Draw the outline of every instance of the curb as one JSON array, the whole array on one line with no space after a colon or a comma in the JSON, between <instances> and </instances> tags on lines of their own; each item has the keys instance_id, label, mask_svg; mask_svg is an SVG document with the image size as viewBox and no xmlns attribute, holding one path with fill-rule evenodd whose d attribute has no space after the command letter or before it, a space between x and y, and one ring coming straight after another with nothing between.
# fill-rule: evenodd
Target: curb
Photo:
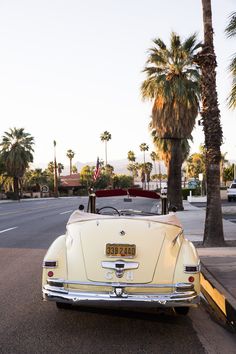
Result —
<instances>
[{"instance_id":1,"label":"curb","mask_svg":"<svg viewBox=\"0 0 236 354\"><path fill-rule=\"evenodd\" d=\"M67 199L85 198L89 198L86 196L67 196L65 197L60 197L54 198L56 197L36 198L24 198L17 200L4 199L0 199L0 204L17 203L27 202L34 201L36 202L48 200L59 200L64 198Z\"/></svg>"},{"instance_id":2,"label":"curb","mask_svg":"<svg viewBox=\"0 0 236 354\"><path fill-rule=\"evenodd\" d=\"M232 329L230 330L236 331L236 300L216 279L207 269L202 263L201 268L202 270L200 276L201 291L204 296L210 305L224 323Z\"/></svg>"}]
</instances>

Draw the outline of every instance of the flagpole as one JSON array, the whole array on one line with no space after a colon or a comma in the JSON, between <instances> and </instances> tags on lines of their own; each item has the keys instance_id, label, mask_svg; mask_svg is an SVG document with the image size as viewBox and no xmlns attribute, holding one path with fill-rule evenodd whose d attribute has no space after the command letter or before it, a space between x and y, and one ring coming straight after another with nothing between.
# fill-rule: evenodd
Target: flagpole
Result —
<instances>
[{"instance_id":1,"label":"flagpole","mask_svg":"<svg viewBox=\"0 0 236 354\"><path fill-rule=\"evenodd\" d=\"M56 155L56 142L55 140L53 141L54 147L54 197L56 197L57 199L58 195L58 186L57 171Z\"/></svg>"}]
</instances>

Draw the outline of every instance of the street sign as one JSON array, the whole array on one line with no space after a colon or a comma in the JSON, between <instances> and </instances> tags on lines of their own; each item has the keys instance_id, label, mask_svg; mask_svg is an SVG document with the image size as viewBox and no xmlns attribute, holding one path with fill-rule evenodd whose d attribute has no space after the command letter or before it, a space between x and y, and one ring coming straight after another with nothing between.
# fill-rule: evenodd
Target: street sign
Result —
<instances>
[{"instance_id":1,"label":"street sign","mask_svg":"<svg viewBox=\"0 0 236 354\"><path fill-rule=\"evenodd\" d=\"M42 187L41 185L41 192L44 193L48 193L49 191L49 187L47 185L43 185Z\"/></svg>"}]
</instances>

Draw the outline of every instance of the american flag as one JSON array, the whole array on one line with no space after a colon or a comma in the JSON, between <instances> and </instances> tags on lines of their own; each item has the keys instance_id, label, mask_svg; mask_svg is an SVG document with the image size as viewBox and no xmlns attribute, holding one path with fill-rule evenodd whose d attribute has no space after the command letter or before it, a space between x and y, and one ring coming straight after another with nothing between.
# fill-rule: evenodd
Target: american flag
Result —
<instances>
[{"instance_id":1,"label":"american flag","mask_svg":"<svg viewBox=\"0 0 236 354\"><path fill-rule=\"evenodd\" d=\"M99 158L97 158L97 160L96 167L94 171L93 179L95 182L100 175L100 167Z\"/></svg>"}]
</instances>

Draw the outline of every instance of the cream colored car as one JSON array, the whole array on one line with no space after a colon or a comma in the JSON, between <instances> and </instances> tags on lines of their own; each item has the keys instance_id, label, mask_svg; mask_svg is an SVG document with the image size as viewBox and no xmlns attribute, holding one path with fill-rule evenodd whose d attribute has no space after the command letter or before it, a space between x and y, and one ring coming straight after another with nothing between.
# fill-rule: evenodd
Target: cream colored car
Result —
<instances>
[{"instance_id":1,"label":"cream colored car","mask_svg":"<svg viewBox=\"0 0 236 354\"><path fill-rule=\"evenodd\" d=\"M196 306L200 299L200 265L199 258L193 244L184 237L183 230L175 214L161 215L156 214L160 209L160 196L153 192L142 192L140 197L140 191L131 190L127 191L119 190L112 191L100 191L90 196L88 213L77 209L68 220L66 234L57 238L50 247L43 261L42 291L44 300L55 301L59 308L69 307L73 305L105 306L110 305L114 307L120 306L126 308L130 306L141 307L146 306L168 308L174 308L177 313L186 314L190 306ZM108 204L99 208L98 197L104 197ZM124 202L125 208L116 207ZM139 202L144 210L138 210Z\"/></svg>"}]
</instances>

